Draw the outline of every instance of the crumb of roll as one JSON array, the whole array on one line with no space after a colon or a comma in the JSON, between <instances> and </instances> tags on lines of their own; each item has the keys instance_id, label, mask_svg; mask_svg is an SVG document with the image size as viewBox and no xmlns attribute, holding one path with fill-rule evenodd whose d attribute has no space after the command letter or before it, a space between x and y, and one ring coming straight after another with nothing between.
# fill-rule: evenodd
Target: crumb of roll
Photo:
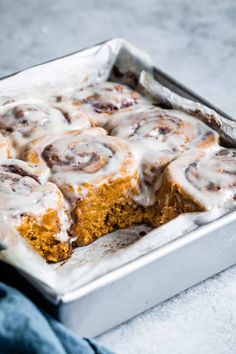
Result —
<instances>
[{"instance_id":1,"label":"crumb of roll","mask_svg":"<svg viewBox=\"0 0 236 354\"><path fill-rule=\"evenodd\" d=\"M50 210L41 217L39 219L32 216L26 215L22 216L20 226L16 227L21 236L25 238L35 250L49 262L53 263L65 260L70 256L71 252L71 245L67 242L63 243L57 240L55 237L60 231L60 221L55 210Z\"/></svg>"},{"instance_id":2,"label":"crumb of roll","mask_svg":"<svg viewBox=\"0 0 236 354\"><path fill-rule=\"evenodd\" d=\"M73 212L74 223L71 229L72 235L78 237L76 242L78 246L83 246L92 242L96 239L108 233L119 229L123 229L129 227L134 224L139 224L145 222L150 223L151 219L154 218L153 212L155 212L155 208L146 209L142 206L137 204L133 201L133 197L137 194L137 189L132 186L132 177L128 177L110 181L97 188L91 188L91 189L83 200L78 200L75 208Z\"/></svg>"}]
</instances>

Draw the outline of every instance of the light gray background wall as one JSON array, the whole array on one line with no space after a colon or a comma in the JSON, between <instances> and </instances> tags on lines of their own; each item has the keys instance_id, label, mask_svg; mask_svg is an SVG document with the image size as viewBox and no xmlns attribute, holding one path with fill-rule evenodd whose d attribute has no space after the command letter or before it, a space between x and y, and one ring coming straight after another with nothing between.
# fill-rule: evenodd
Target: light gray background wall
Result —
<instances>
[{"instance_id":1,"label":"light gray background wall","mask_svg":"<svg viewBox=\"0 0 236 354\"><path fill-rule=\"evenodd\" d=\"M0 0L0 76L6 75L28 66L57 57L115 36L124 37L149 52L157 65L227 112L236 116L236 2L232 0L197 0L193 1L183 0L144 0L128 1L88 0L84 1L64 0ZM227 354L236 352L236 267L231 269L174 298L100 337L100 341L121 354L165 354L170 353L193 354Z\"/></svg>"}]
</instances>

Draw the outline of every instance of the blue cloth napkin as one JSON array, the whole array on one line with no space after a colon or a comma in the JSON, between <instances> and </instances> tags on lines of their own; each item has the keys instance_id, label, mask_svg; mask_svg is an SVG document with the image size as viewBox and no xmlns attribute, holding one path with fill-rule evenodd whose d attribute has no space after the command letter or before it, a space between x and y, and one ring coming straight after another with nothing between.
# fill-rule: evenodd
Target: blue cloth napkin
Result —
<instances>
[{"instance_id":1,"label":"blue cloth napkin","mask_svg":"<svg viewBox=\"0 0 236 354\"><path fill-rule=\"evenodd\" d=\"M61 324L46 314L44 314L28 299L17 290L0 282L0 354L113 354L110 351L96 344L93 340L85 338L81 339L76 336L67 329Z\"/></svg>"}]
</instances>

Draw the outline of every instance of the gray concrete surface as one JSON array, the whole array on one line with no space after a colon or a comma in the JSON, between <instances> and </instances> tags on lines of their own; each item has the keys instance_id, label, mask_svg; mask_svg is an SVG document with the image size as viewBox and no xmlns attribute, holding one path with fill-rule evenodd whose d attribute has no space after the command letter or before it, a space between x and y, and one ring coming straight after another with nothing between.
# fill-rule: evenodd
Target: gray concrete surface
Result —
<instances>
[{"instance_id":1,"label":"gray concrete surface","mask_svg":"<svg viewBox=\"0 0 236 354\"><path fill-rule=\"evenodd\" d=\"M232 0L199 1L177 0L143 0L129 1L88 0L84 1L72 0L38 0L0 0L0 76L6 75L28 66L57 57L115 36L124 37L149 52L157 65L236 118L236 2ZM192 354L232 354L236 352L236 268L234 267L124 324L100 337L99 341L121 354L167 354L171 353Z\"/></svg>"}]
</instances>

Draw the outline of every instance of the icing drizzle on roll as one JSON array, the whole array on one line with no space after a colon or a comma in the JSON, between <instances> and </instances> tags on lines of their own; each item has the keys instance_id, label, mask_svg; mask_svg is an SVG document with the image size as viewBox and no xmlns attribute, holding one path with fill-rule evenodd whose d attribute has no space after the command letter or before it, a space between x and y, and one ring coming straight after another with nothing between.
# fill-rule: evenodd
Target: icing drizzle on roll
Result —
<instances>
[{"instance_id":1,"label":"icing drizzle on roll","mask_svg":"<svg viewBox=\"0 0 236 354\"><path fill-rule=\"evenodd\" d=\"M236 201L236 150L232 149L218 148L215 152L193 151L177 159L168 166L167 173L175 183L181 186L187 194L191 195L195 200L200 202L206 209L227 203Z\"/></svg>"},{"instance_id":2,"label":"icing drizzle on roll","mask_svg":"<svg viewBox=\"0 0 236 354\"><path fill-rule=\"evenodd\" d=\"M124 139L128 139L137 156L140 158L145 182L150 185L154 185L154 190L157 190L160 184L159 177L168 163L177 157L184 151L192 148L205 149L217 144L219 138L217 133L200 121L192 116L179 111L171 110L165 110L157 107L149 106L144 106L135 112L128 114L120 114L112 118L106 126L106 128L110 134ZM154 193L151 189L150 193Z\"/></svg>"},{"instance_id":3,"label":"icing drizzle on roll","mask_svg":"<svg viewBox=\"0 0 236 354\"><path fill-rule=\"evenodd\" d=\"M54 236L55 239L62 242L66 242L69 238L67 231L69 224L68 216L65 211L64 201L62 194L56 185L50 182L45 183L45 177L39 166L35 166L20 160L10 159L2 162L0 165L0 221L1 226L0 233L1 238L5 238L4 234L17 235L16 229L21 223L22 217L27 216L33 216L36 220L40 220L48 212L54 209L57 213L59 230Z\"/></svg>"},{"instance_id":4,"label":"icing drizzle on roll","mask_svg":"<svg viewBox=\"0 0 236 354\"><path fill-rule=\"evenodd\" d=\"M38 167L35 170L33 165L19 160L12 159L4 161L0 165L0 197L1 203L0 208L2 211L7 212L13 216L19 215L25 212L35 215L39 215L47 209L54 208L58 209L58 204L62 206L62 197L57 187L53 184L49 182L44 184L40 184L45 180Z\"/></svg>"},{"instance_id":5,"label":"icing drizzle on roll","mask_svg":"<svg viewBox=\"0 0 236 354\"><path fill-rule=\"evenodd\" d=\"M34 100L11 101L0 108L0 131L4 136L8 136L14 145L18 148L40 136L44 135L49 132L54 134L63 132L69 130L88 128L91 124L88 118L84 116L77 119L64 109L58 109L51 106L47 103L43 101L34 99Z\"/></svg>"},{"instance_id":6,"label":"icing drizzle on roll","mask_svg":"<svg viewBox=\"0 0 236 354\"><path fill-rule=\"evenodd\" d=\"M128 86L111 82L104 82L99 84L93 85L87 87L73 92L66 95L56 97L57 104L62 105L66 104L74 107L79 112L83 112L88 115L94 124L101 126L108 121L110 116L115 114L121 111L129 111L141 103L148 103L147 99L140 95L138 92L131 89Z\"/></svg>"},{"instance_id":7,"label":"icing drizzle on roll","mask_svg":"<svg viewBox=\"0 0 236 354\"><path fill-rule=\"evenodd\" d=\"M105 130L101 128L93 128L78 132L72 132L54 140L46 137L38 140L30 144L24 157L30 161L32 156L37 156L38 160L47 164L51 170L51 180L56 183L68 198L82 197L84 192L90 184L97 186L112 179L116 179L122 176L134 175L137 171L137 166L129 147L124 141L116 137L107 136ZM83 191L83 184L85 187Z\"/></svg>"},{"instance_id":8,"label":"icing drizzle on roll","mask_svg":"<svg viewBox=\"0 0 236 354\"><path fill-rule=\"evenodd\" d=\"M118 136L122 138L129 139L145 138L153 140L163 151L178 152L192 147L200 148L204 148L218 142L218 135L216 132L194 117L182 112L173 110L166 110L151 106L141 107L139 111L129 114L119 115L111 119L107 126L107 129L111 135Z\"/></svg>"}]
</instances>

